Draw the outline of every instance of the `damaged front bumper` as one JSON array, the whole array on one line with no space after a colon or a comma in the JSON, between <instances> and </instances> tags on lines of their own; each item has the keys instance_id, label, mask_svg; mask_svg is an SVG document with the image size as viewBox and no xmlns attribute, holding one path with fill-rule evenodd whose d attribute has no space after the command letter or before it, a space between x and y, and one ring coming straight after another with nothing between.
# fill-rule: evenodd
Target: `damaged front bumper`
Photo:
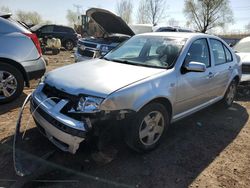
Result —
<instances>
[{"instance_id":1,"label":"damaged front bumper","mask_svg":"<svg viewBox=\"0 0 250 188\"><path fill-rule=\"evenodd\" d=\"M44 135L55 145L60 149L74 154L77 150L79 148L79 144L85 140L87 132L88 127L91 127L91 123L87 117L84 121L79 121L65 115L61 113L62 108L69 102L65 99L61 99L57 104L53 99L53 97L49 98L42 92L41 93L41 88L38 88L32 95L30 104L32 115L35 121L37 126L43 135Z\"/></svg>"}]
</instances>

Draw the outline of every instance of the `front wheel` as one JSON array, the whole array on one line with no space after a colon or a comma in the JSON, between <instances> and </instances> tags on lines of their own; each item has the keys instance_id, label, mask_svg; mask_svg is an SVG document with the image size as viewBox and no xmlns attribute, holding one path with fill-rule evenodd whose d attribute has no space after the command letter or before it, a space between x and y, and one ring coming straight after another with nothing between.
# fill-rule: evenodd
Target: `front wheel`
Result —
<instances>
[{"instance_id":1,"label":"front wheel","mask_svg":"<svg viewBox=\"0 0 250 188\"><path fill-rule=\"evenodd\" d=\"M137 113L135 118L129 126L129 128L127 132L126 133L125 139L128 146L134 150L139 152L148 151L154 149L160 142L162 137L169 125L169 117L168 113L166 109L162 104L158 103L150 103L144 107Z\"/></svg>"},{"instance_id":2,"label":"front wheel","mask_svg":"<svg viewBox=\"0 0 250 188\"><path fill-rule=\"evenodd\" d=\"M226 107L230 107L232 104L236 95L237 89L237 83L234 79L230 84L225 94L223 99L222 100L222 104Z\"/></svg>"}]
</instances>

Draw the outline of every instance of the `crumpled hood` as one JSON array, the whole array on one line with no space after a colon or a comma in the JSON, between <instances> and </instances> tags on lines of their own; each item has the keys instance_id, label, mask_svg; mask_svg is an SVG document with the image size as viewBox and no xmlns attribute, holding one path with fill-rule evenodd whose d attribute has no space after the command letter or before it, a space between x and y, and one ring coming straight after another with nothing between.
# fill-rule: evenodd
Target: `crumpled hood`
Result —
<instances>
[{"instance_id":1,"label":"crumpled hood","mask_svg":"<svg viewBox=\"0 0 250 188\"><path fill-rule=\"evenodd\" d=\"M83 94L105 98L110 94L117 90L136 82L151 76L159 73L165 71L164 69L153 68L131 65L119 63L108 61L101 59L95 59L93 60L85 61L60 68L52 71L46 75L45 82L46 83L70 94L76 95Z\"/></svg>"},{"instance_id":2,"label":"crumpled hood","mask_svg":"<svg viewBox=\"0 0 250 188\"><path fill-rule=\"evenodd\" d=\"M132 36L134 35L134 33L130 27L118 16L114 14L107 10L98 8L91 8L86 11L86 15L94 20L97 25L104 31L110 34L115 33L117 33Z\"/></svg>"},{"instance_id":3,"label":"crumpled hood","mask_svg":"<svg viewBox=\"0 0 250 188\"><path fill-rule=\"evenodd\" d=\"M240 56L242 64L250 64L250 53L235 53Z\"/></svg>"}]
</instances>

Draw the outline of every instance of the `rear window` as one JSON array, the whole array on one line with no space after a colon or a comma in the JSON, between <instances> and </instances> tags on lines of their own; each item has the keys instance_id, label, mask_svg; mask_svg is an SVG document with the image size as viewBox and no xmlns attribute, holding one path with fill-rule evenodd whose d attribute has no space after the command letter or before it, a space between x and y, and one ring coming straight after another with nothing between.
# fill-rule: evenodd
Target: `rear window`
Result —
<instances>
[{"instance_id":1,"label":"rear window","mask_svg":"<svg viewBox=\"0 0 250 188\"><path fill-rule=\"evenodd\" d=\"M42 27L44 25L39 24L37 25L36 25L30 28L31 31L36 31Z\"/></svg>"},{"instance_id":2,"label":"rear window","mask_svg":"<svg viewBox=\"0 0 250 188\"><path fill-rule=\"evenodd\" d=\"M226 57L226 61L229 62L233 61L232 55L228 48L223 45L223 46L225 50Z\"/></svg>"}]
</instances>

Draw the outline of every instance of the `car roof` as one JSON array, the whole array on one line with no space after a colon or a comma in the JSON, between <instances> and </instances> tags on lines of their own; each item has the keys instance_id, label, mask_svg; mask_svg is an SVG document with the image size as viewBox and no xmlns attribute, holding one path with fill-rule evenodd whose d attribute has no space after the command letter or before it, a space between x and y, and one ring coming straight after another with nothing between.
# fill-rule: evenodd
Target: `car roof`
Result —
<instances>
[{"instance_id":1,"label":"car roof","mask_svg":"<svg viewBox=\"0 0 250 188\"><path fill-rule=\"evenodd\" d=\"M11 15L13 14L9 13L0 12L0 17L7 18L11 17Z\"/></svg>"},{"instance_id":2,"label":"car roof","mask_svg":"<svg viewBox=\"0 0 250 188\"><path fill-rule=\"evenodd\" d=\"M187 38L191 38L195 36L206 37L215 37L215 36L202 33L198 33L184 32L154 32L150 33L146 33L140 34L138 35L145 36L162 36L177 37Z\"/></svg>"},{"instance_id":3,"label":"car roof","mask_svg":"<svg viewBox=\"0 0 250 188\"><path fill-rule=\"evenodd\" d=\"M250 40L250 36L243 38L239 41L242 42L249 42Z\"/></svg>"},{"instance_id":4,"label":"car roof","mask_svg":"<svg viewBox=\"0 0 250 188\"><path fill-rule=\"evenodd\" d=\"M63 27L72 28L70 26L62 25L55 24L51 24L41 23L43 24L37 24L37 27L39 25L40 27L47 26L59 26ZM36 25L35 24L35 26L36 26Z\"/></svg>"}]
</instances>

